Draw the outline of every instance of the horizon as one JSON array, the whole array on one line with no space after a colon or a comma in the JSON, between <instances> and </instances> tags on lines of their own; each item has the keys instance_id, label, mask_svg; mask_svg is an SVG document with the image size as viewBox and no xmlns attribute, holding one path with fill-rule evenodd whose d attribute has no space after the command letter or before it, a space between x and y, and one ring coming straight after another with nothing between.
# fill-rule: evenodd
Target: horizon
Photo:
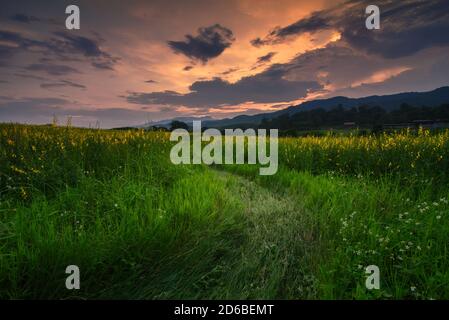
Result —
<instances>
[{"instance_id":1,"label":"horizon","mask_svg":"<svg viewBox=\"0 0 449 320\"><path fill-rule=\"evenodd\" d=\"M136 128L149 126L153 124L159 124L167 122L168 123L175 120L183 122L184 121L190 122L191 120L210 121L231 120L236 118L240 116L250 116L255 115L269 114L288 109L294 107L299 107L303 104L309 102L332 99L336 98L359 99L367 98L372 97L391 96L404 94L423 93L427 93L436 91L441 89L448 88L449 90L449 86L445 86L439 87L429 91L409 91L393 93L388 95L375 95L365 96L357 98L353 98L345 96L334 96L323 99L319 99L307 100L297 105L289 105L282 109L274 111L263 112L249 115L245 114L240 114L235 116L229 117L216 118L207 115L203 116L181 116L158 120L152 120L139 124L131 126L116 127L104 128L102 129L113 129L129 127L134 127ZM89 126L85 126L81 125L75 127L84 128L90 128L99 125L99 128L102 128L100 123L90 123ZM29 125L33 125L33 123L21 122L4 122L0 121L0 123L10 124L13 123ZM38 123L35 125L50 125L54 119L55 113L47 123ZM70 121L72 121L70 114L64 114L66 122L70 117ZM64 121L59 122L59 119L57 119L59 124L64 124ZM189 120L182 120L187 119Z\"/></svg>"},{"instance_id":2,"label":"horizon","mask_svg":"<svg viewBox=\"0 0 449 320\"><path fill-rule=\"evenodd\" d=\"M237 0L213 3L203 0L177 1L131 1L124 4L118 1L98 2L77 1L80 11L80 30L67 30L65 25L67 0L55 4L50 1L35 2L26 0L2 5L0 21L0 121L39 124L50 123L54 114L62 119L71 115L73 126L88 127L100 123L102 128L134 126L182 117L210 117L217 120L277 111L309 101L340 96L351 98L411 92L425 92L448 86L449 62L449 9L449 4L443 0L425 1L412 0L393 3L388 0L377 1L380 13L380 30L368 30L365 26L365 8L369 2L364 0L336 1L321 0L314 2L286 0L276 1Z\"/></svg>"}]
</instances>

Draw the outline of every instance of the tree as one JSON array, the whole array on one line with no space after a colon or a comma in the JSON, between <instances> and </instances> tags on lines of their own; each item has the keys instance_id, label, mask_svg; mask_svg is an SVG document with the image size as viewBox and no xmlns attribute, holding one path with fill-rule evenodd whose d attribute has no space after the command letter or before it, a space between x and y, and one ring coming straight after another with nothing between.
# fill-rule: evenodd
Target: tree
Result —
<instances>
[{"instance_id":1,"label":"tree","mask_svg":"<svg viewBox=\"0 0 449 320\"><path fill-rule=\"evenodd\" d=\"M174 119L171 123L171 131L172 131L176 129L183 129L188 130L189 128L189 126L185 123L181 121L175 120Z\"/></svg>"}]
</instances>

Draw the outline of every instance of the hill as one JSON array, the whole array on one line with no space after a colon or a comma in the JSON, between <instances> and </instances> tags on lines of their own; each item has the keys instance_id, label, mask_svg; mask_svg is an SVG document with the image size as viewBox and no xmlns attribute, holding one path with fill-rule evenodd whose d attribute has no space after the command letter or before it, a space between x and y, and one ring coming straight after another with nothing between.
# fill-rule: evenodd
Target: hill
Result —
<instances>
[{"instance_id":1,"label":"hill","mask_svg":"<svg viewBox=\"0 0 449 320\"><path fill-rule=\"evenodd\" d=\"M349 109L360 106L373 107L379 107L387 111L398 110L404 104L415 107L435 107L449 103L449 86L445 86L428 92L408 92L389 95L376 95L359 98L350 98L342 96L338 96L326 99L320 99L309 101L274 112L251 115L242 115L231 118L216 120L207 117L201 118L188 117L172 119L186 122L189 126L193 120L202 120L204 126L222 128L226 127L231 128L240 126L245 127L258 125L264 120L270 120L285 115L291 116L301 112L318 109L329 110L340 106L345 109ZM172 120L166 120L146 125L160 125L167 126Z\"/></svg>"}]
</instances>

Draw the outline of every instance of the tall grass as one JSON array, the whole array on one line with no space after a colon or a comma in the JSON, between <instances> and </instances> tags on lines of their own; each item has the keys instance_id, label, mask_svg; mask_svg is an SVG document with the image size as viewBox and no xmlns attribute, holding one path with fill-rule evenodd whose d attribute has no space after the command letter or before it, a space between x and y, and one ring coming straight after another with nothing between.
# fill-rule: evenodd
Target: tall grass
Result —
<instances>
[{"instance_id":1,"label":"tall grass","mask_svg":"<svg viewBox=\"0 0 449 320\"><path fill-rule=\"evenodd\" d=\"M350 136L279 138L279 172L273 176L260 176L256 165L224 165L216 167L231 172L223 173L201 165L172 165L169 156L171 144L166 133L135 131L112 131L0 124L0 298L7 298L258 298L358 298L449 298L449 264L447 235L449 231L448 179L449 132L430 134L426 132L360 137ZM81 272L81 290L70 291L65 288L65 267L71 264L79 265ZM381 290L366 290L364 267L372 264L379 265L381 273Z\"/></svg>"},{"instance_id":2,"label":"tall grass","mask_svg":"<svg viewBox=\"0 0 449 320\"><path fill-rule=\"evenodd\" d=\"M275 176L259 176L257 166L242 165L220 166L234 173L253 179L266 188L292 197L307 208L308 218L304 219L302 227L310 231L312 239L320 238L309 262L318 283L317 298L355 298L359 299L378 298L411 298L424 299L449 298L449 259L448 253L449 215L449 169L448 165L449 149L449 131L432 134L422 130L416 134L405 132L393 135L369 136L334 136L279 139L279 153L280 169ZM365 268L369 265L378 265L381 272L381 290L370 291L365 288Z\"/></svg>"},{"instance_id":3,"label":"tall grass","mask_svg":"<svg viewBox=\"0 0 449 320\"><path fill-rule=\"evenodd\" d=\"M418 184L434 182L441 183L447 182L449 178L449 131L445 131L434 134L420 129L417 133L410 131L394 134L382 134L378 136L335 136L292 138L282 138L279 143L280 149L279 159L282 164L292 169L314 173L332 173L355 176L359 175L377 177L388 175L398 177L402 179L409 184Z\"/></svg>"},{"instance_id":4,"label":"tall grass","mask_svg":"<svg viewBox=\"0 0 449 320\"><path fill-rule=\"evenodd\" d=\"M0 186L0 297L5 298L27 298L102 297L117 298L196 297L205 293L191 289L211 267L232 253L226 249L241 237L239 224L233 223L240 204L224 191L224 182L215 180L203 167L182 167L169 164L169 143L165 134L139 131L119 132L62 128L2 125L0 129ZM70 263L80 266L82 291L70 291L65 288L65 269Z\"/></svg>"},{"instance_id":5,"label":"tall grass","mask_svg":"<svg viewBox=\"0 0 449 320\"><path fill-rule=\"evenodd\" d=\"M256 167L248 166L230 166L226 169L254 180L262 186L289 197L295 202L306 207L298 233L308 229L309 235L302 240L314 245L309 256L305 262L312 270L316 285L316 298L327 299L445 299L449 298L449 259L448 253L449 215L449 190L440 185L440 190L436 194L433 186L426 184L419 187L419 193L416 186L405 187L400 180L389 177L380 178L376 180L331 174L314 175L281 167L276 176L259 176ZM370 265L377 265L380 269L381 290L369 290L365 288L365 268Z\"/></svg>"}]
</instances>

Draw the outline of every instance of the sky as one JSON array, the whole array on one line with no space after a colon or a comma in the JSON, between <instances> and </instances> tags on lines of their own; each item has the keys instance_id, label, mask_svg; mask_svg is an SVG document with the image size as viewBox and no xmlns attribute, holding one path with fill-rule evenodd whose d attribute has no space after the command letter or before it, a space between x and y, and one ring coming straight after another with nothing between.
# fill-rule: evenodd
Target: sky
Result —
<instances>
[{"instance_id":1,"label":"sky","mask_svg":"<svg viewBox=\"0 0 449 320\"><path fill-rule=\"evenodd\" d=\"M291 0L88 0L84 1L46 0L0 0L0 122L16 122L40 124L51 123L54 115L63 123L70 116L73 126L99 126L103 128L139 125L152 121L188 116L222 118L279 110L308 100L338 96L356 97L414 91L427 91L449 84L449 1L445 0L375 0L313 1ZM80 30L67 30L65 8L72 3L80 7ZM367 30L365 8L372 3L380 8L380 30Z\"/></svg>"}]
</instances>

